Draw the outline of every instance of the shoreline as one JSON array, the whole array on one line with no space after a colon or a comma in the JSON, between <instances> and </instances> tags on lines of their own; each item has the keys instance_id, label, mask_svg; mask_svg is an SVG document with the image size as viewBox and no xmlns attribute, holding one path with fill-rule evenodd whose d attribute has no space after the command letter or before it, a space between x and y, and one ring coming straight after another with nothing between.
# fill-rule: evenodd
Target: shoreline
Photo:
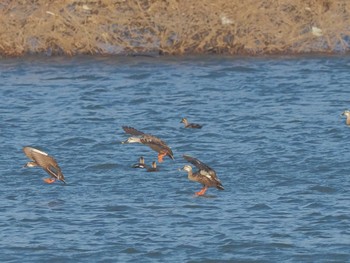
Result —
<instances>
[{"instance_id":1,"label":"shoreline","mask_svg":"<svg viewBox=\"0 0 350 263\"><path fill-rule=\"evenodd\" d=\"M58 3L47 3L43 0L23 0L17 3L0 4L0 23L5 26L0 27L0 57L18 57L28 55L61 56L92 55L109 56L113 55L120 56L204 55L217 54L236 56L331 54L342 54L350 52L350 4L340 0L297 0L292 3L288 0L275 1L267 0L257 3L253 0L239 1L218 0L214 3L204 0L199 8L197 1L189 0L145 1L114 1L110 0L88 1L62 1Z\"/></svg>"}]
</instances>

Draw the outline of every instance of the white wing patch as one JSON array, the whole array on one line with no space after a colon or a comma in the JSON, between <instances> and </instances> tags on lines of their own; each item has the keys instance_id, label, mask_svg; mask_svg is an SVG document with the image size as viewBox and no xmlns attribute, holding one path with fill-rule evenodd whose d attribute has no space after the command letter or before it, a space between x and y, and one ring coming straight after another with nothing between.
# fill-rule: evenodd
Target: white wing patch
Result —
<instances>
[{"instance_id":1,"label":"white wing patch","mask_svg":"<svg viewBox=\"0 0 350 263\"><path fill-rule=\"evenodd\" d=\"M36 152L43 155L48 156L48 154L44 152L34 148L31 148L31 151Z\"/></svg>"},{"instance_id":2,"label":"white wing patch","mask_svg":"<svg viewBox=\"0 0 350 263\"><path fill-rule=\"evenodd\" d=\"M202 175L208 178L208 179L212 179L211 175L205 171L203 170L201 170L200 173Z\"/></svg>"}]
</instances>

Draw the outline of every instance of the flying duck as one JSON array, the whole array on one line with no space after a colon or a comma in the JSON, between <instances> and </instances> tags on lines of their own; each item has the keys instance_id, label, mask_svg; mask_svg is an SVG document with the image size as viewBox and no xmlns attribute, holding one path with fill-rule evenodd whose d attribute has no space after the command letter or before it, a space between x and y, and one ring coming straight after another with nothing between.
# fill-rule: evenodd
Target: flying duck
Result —
<instances>
[{"instance_id":1,"label":"flying duck","mask_svg":"<svg viewBox=\"0 0 350 263\"><path fill-rule=\"evenodd\" d=\"M201 183L203 187L200 191L195 193L195 194L199 196L204 195L208 188L211 187L215 187L220 190L224 190L224 188L220 181L217 177L216 172L208 166L202 162L195 158L187 155L183 155L184 159L191 163L198 168L198 171L194 172L193 173L192 168L190 165L186 165L180 170L185 170L188 174L188 178L189 180Z\"/></svg>"},{"instance_id":2,"label":"flying duck","mask_svg":"<svg viewBox=\"0 0 350 263\"><path fill-rule=\"evenodd\" d=\"M349 110L345 110L342 114L344 116L346 116L346 124L349 125L350 125L350 111Z\"/></svg>"},{"instance_id":3,"label":"flying duck","mask_svg":"<svg viewBox=\"0 0 350 263\"><path fill-rule=\"evenodd\" d=\"M152 166L147 168L147 172L158 172L159 170L155 161L153 161L152 164Z\"/></svg>"},{"instance_id":4,"label":"flying duck","mask_svg":"<svg viewBox=\"0 0 350 263\"><path fill-rule=\"evenodd\" d=\"M46 153L35 148L26 146L27 147L23 147L23 150L25 154L28 158L32 160L32 161L24 165L24 167L40 167L46 171L51 177L49 178L45 178L44 180L45 182L50 184L58 180L63 181L61 182L66 183L65 180L64 176L61 171L61 169L54 158Z\"/></svg>"},{"instance_id":5,"label":"flying duck","mask_svg":"<svg viewBox=\"0 0 350 263\"><path fill-rule=\"evenodd\" d=\"M142 155L139 159L139 163L134 164L132 167L135 168L139 168L143 169L147 167L147 164L146 166L144 158Z\"/></svg>"},{"instance_id":6,"label":"flying duck","mask_svg":"<svg viewBox=\"0 0 350 263\"><path fill-rule=\"evenodd\" d=\"M185 128L201 129L202 127L202 125L194 123L189 123L187 119L186 118L182 118L181 122L179 123L184 123Z\"/></svg>"},{"instance_id":7,"label":"flying duck","mask_svg":"<svg viewBox=\"0 0 350 263\"><path fill-rule=\"evenodd\" d=\"M174 160L173 153L169 146L163 141L155 136L148 134L146 134L131 127L126 126L122 126L123 130L127 133L133 135L123 142L121 142L125 144L128 143L140 143L148 146L155 151L158 152L158 162L162 162L163 161L163 157L167 156L172 159Z\"/></svg>"}]
</instances>

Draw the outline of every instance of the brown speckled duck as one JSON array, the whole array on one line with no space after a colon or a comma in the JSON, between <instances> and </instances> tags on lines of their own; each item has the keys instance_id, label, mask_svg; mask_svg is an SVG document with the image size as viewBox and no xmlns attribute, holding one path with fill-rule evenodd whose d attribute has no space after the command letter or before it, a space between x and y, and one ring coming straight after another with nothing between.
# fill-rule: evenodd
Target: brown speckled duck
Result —
<instances>
[{"instance_id":1,"label":"brown speckled duck","mask_svg":"<svg viewBox=\"0 0 350 263\"><path fill-rule=\"evenodd\" d=\"M25 154L28 158L32 160L32 161L24 165L24 167L40 167L46 171L51 177L49 178L45 178L44 180L45 182L50 184L58 180L63 181L61 182L66 183L65 180L64 176L61 171L61 169L54 158L50 156L46 153L35 148L26 146L27 147L23 147L23 150Z\"/></svg>"},{"instance_id":2,"label":"brown speckled duck","mask_svg":"<svg viewBox=\"0 0 350 263\"><path fill-rule=\"evenodd\" d=\"M350 111L349 110L345 110L342 114L344 116L346 116L346 124L349 125L350 125Z\"/></svg>"},{"instance_id":3,"label":"brown speckled duck","mask_svg":"<svg viewBox=\"0 0 350 263\"><path fill-rule=\"evenodd\" d=\"M163 141L155 136L148 134L146 134L131 127L126 126L122 126L123 130L127 133L133 135L133 136L129 138L125 141L121 143L140 143L148 146L155 151L158 152L158 162L162 162L163 161L163 157L167 156L172 159L174 160L173 153L169 146Z\"/></svg>"},{"instance_id":4,"label":"brown speckled duck","mask_svg":"<svg viewBox=\"0 0 350 263\"><path fill-rule=\"evenodd\" d=\"M215 187L220 190L224 190L224 188L220 181L217 177L216 172L208 166L202 162L195 158L187 155L183 155L184 159L191 163L198 168L198 171L194 172L193 173L192 168L190 165L186 165L181 169L188 173L188 178L189 180L201 183L203 187L200 191L195 193L196 195L201 196L199 195L204 195L208 188L211 187Z\"/></svg>"},{"instance_id":5,"label":"brown speckled duck","mask_svg":"<svg viewBox=\"0 0 350 263\"><path fill-rule=\"evenodd\" d=\"M202 128L202 125L194 123L189 123L187 119L186 118L182 118L181 122L179 123L184 123L185 128L200 129Z\"/></svg>"}]
</instances>

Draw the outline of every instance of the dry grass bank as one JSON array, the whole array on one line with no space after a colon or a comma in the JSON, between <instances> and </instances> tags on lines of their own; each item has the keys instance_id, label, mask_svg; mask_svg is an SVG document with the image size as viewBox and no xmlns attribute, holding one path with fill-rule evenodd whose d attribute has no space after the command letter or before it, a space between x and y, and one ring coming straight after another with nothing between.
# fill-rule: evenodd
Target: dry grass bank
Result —
<instances>
[{"instance_id":1,"label":"dry grass bank","mask_svg":"<svg viewBox=\"0 0 350 263\"><path fill-rule=\"evenodd\" d=\"M122 54L145 53L177 54L200 53L255 54L324 52L348 52L350 42L350 1L346 0L219 0L214 1L180 0L66 0L57 1L37 0L21 0L17 1L5 0L0 3L0 55L17 56L30 53L63 54L71 55L80 54Z\"/></svg>"}]
</instances>

